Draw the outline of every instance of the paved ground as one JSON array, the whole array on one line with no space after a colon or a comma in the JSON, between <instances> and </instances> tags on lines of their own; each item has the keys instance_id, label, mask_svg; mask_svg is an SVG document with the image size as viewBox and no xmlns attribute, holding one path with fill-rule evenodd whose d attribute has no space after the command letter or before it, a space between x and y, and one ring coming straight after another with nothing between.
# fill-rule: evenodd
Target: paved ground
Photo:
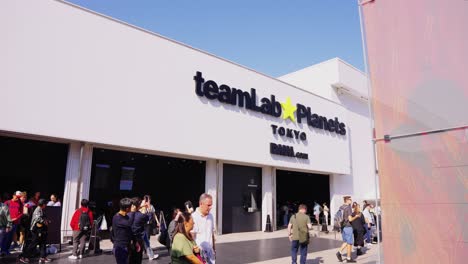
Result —
<instances>
[{"instance_id":1,"label":"paved ground","mask_svg":"<svg viewBox=\"0 0 468 264\"><path fill-rule=\"evenodd\" d=\"M271 233L257 232L241 233L218 236L217 241L217 262L221 264L233 264L248 263L263 264L267 263L271 264L290 263L290 243L286 236L286 230L282 230ZM341 245L340 234L336 234L336 240L334 233L325 234L317 232L313 232L311 242L308 249L308 259L307 264L331 263L338 263L335 254L337 248ZM114 263L115 262L110 250L112 246L110 241L103 241L101 246L104 250L103 254L96 256L90 256L80 260L68 260L71 250L71 246L64 246L61 253L48 256L54 260L53 263L67 264L75 262L81 264L89 263L94 264ZM152 238L152 243L156 248L156 253L160 255L159 259L151 261L144 259L143 263L165 264L170 263L170 259L167 250L157 243L155 238ZM377 245L373 245L371 249L367 251L365 255L358 257L358 263L368 264L373 263L377 263ZM1 264L16 263L16 255L0 259Z\"/></svg>"}]
</instances>

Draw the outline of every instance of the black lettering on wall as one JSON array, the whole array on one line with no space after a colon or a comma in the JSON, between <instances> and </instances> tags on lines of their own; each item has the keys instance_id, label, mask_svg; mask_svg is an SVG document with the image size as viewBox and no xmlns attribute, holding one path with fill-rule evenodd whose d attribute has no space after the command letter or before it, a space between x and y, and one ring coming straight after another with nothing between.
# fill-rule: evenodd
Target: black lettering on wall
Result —
<instances>
[{"instance_id":1,"label":"black lettering on wall","mask_svg":"<svg viewBox=\"0 0 468 264\"><path fill-rule=\"evenodd\" d=\"M195 76L194 77L195 82L196 94L199 96L203 96L204 94L202 88L202 86L204 82L204 78L202 78L202 73L198 71L197 71Z\"/></svg>"},{"instance_id":2,"label":"black lettering on wall","mask_svg":"<svg viewBox=\"0 0 468 264\"><path fill-rule=\"evenodd\" d=\"M270 115L272 111L272 106L271 101L267 98L262 98L261 101L262 104L260 108L262 113L267 114L269 114Z\"/></svg>"},{"instance_id":3,"label":"black lettering on wall","mask_svg":"<svg viewBox=\"0 0 468 264\"><path fill-rule=\"evenodd\" d=\"M282 110L281 105L278 101L277 103L274 95L271 95L271 102L272 104L271 115L275 117L280 117L282 113Z\"/></svg>"},{"instance_id":4,"label":"black lettering on wall","mask_svg":"<svg viewBox=\"0 0 468 264\"><path fill-rule=\"evenodd\" d=\"M231 94L231 90L229 86L223 84L219 86L219 90L218 99L219 101L224 103L228 103L230 102Z\"/></svg>"},{"instance_id":5,"label":"black lettering on wall","mask_svg":"<svg viewBox=\"0 0 468 264\"><path fill-rule=\"evenodd\" d=\"M284 136L285 134L285 128L284 127L280 127L278 130L278 133L280 136Z\"/></svg>"},{"instance_id":6,"label":"black lettering on wall","mask_svg":"<svg viewBox=\"0 0 468 264\"><path fill-rule=\"evenodd\" d=\"M214 80L204 80L202 72L197 71L193 78L195 82L195 91L198 96L205 97L210 100L216 99L220 102L234 105L275 117L281 117L282 113L282 108L280 102L276 101L275 95L270 95L270 98L259 98L260 105L257 105L257 96L255 88L250 88L250 93L236 88L232 88L225 84L218 85ZM320 116L316 113L312 113L311 108L298 103L296 106L296 116L297 122L301 124L306 119L308 125L315 128L327 130L342 135L346 135L346 125L338 120L338 116L331 120L324 116ZM285 135L290 138L305 140L306 134L295 130L282 128L277 126L274 129L272 125L273 133L277 133L283 136Z\"/></svg>"},{"instance_id":7,"label":"black lettering on wall","mask_svg":"<svg viewBox=\"0 0 468 264\"><path fill-rule=\"evenodd\" d=\"M271 126L273 130L273 134L276 134L277 126L275 125L271 125Z\"/></svg>"},{"instance_id":8,"label":"black lettering on wall","mask_svg":"<svg viewBox=\"0 0 468 264\"><path fill-rule=\"evenodd\" d=\"M219 98L218 97L218 93L219 91L218 86L215 81L209 80L203 84L203 88L205 97L211 100Z\"/></svg>"},{"instance_id":9,"label":"black lettering on wall","mask_svg":"<svg viewBox=\"0 0 468 264\"><path fill-rule=\"evenodd\" d=\"M342 135L346 135L346 125L344 123L340 123L339 128L340 126L340 134Z\"/></svg>"},{"instance_id":10,"label":"black lettering on wall","mask_svg":"<svg viewBox=\"0 0 468 264\"><path fill-rule=\"evenodd\" d=\"M300 139L303 141L306 141L307 139L306 133L304 132L303 131L300 135Z\"/></svg>"},{"instance_id":11,"label":"black lettering on wall","mask_svg":"<svg viewBox=\"0 0 468 264\"><path fill-rule=\"evenodd\" d=\"M307 111L306 107L300 104L297 104L297 108L296 115L297 121L298 123L302 123L302 119L305 118L307 118Z\"/></svg>"},{"instance_id":12,"label":"black lettering on wall","mask_svg":"<svg viewBox=\"0 0 468 264\"><path fill-rule=\"evenodd\" d=\"M328 128L330 132L335 132L335 121L333 119L329 119L328 122Z\"/></svg>"},{"instance_id":13,"label":"black lettering on wall","mask_svg":"<svg viewBox=\"0 0 468 264\"><path fill-rule=\"evenodd\" d=\"M300 131L294 130L295 139L298 139L299 137Z\"/></svg>"},{"instance_id":14,"label":"black lettering on wall","mask_svg":"<svg viewBox=\"0 0 468 264\"><path fill-rule=\"evenodd\" d=\"M251 107L251 98L250 94L239 89L233 88L232 87L231 96L231 104L236 105L236 101L239 107L244 107L244 103L247 109L250 109Z\"/></svg>"}]
</instances>

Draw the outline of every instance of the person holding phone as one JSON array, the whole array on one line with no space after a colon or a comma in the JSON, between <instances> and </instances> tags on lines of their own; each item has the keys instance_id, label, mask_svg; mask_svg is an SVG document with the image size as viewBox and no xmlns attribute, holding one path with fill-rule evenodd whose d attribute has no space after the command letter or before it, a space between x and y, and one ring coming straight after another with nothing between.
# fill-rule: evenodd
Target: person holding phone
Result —
<instances>
[{"instance_id":1,"label":"person holding phone","mask_svg":"<svg viewBox=\"0 0 468 264\"><path fill-rule=\"evenodd\" d=\"M195 212L194 211L193 205L191 201L186 201L184 204L187 212L191 213Z\"/></svg>"},{"instance_id":2,"label":"person holding phone","mask_svg":"<svg viewBox=\"0 0 468 264\"><path fill-rule=\"evenodd\" d=\"M143 239L145 250L150 261L158 258L159 256L158 254L154 254L154 252L151 246L150 242L150 238L152 234L152 230L156 227L158 227L159 229L160 224L154 207L151 203L151 199L150 195L144 195L143 200L141 205L140 212L147 215L149 220L146 222L145 226L145 230L144 234Z\"/></svg>"}]
</instances>

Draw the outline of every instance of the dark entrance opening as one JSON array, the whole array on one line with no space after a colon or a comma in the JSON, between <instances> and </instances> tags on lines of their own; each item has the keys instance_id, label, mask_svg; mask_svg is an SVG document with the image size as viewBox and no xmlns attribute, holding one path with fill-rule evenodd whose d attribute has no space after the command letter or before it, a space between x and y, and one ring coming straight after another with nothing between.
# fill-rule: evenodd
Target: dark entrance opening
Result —
<instances>
[{"instance_id":1,"label":"dark entrance opening","mask_svg":"<svg viewBox=\"0 0 468 264\"><path fill-rule=\"evenodd\" d=\"M118 210L119 200L124 197L141 197L147 194L151 196L153 204L157 211L163 210L166 217L170 215L173 208L178 208L183 209L185 201L189 200L193 202L195 208L198 204L199 197L205 190L205 161L175 158L145 154L111 150L107 149L95 148L93 151L93 159L91 179L90 200L96 202L96 208L98 213L105 213L108 222ZM166 218L167 222L171 220Z\"/></svg>"},{"instance_id":2,"label":"dark entrance opening","mask_svg":"<svg viewBox=\"0 0 468 264\"><path fill-rule=\"evenodd\" d=\"M68 151L68 145L48 142L7 137L0 136L0 177L1 181L0 190L3 196L8 196L9 200L15 191L26 191L30 197L36 192L41 192L41 197L49 199L51 194L57 194L60 200L63 198Z\"/></svg>"},{"instance_id":3,"label":"dark entrance opening","mask_svg":"<svg viewBox=\"0 0 468 264\"><path fill-rule=\"evenodd\" d=\"M293 214L297 212L298 205L302 203L307 205L308 209L308 214L312 216L311 219L313 224L316 223L313 213L314 201L321 205L325 202L329 208L330 202L330 190L329 175L297 172L291 171L277 170L276 175L277 212L277 227L280 228L287 225L289 217ZM285 206L289 207L288 219L285 219ZM322 213L320 217L324 216Z\"/></svg>"},{"instance_id":4,"label":"dark entrance opening","mask_svg":"<svg viewBox=\"0 0 468 264\"><path fill-rule=\"evenodd\" d=\"M261 180L262 174L261 168L243 166L226 164L223 167L223 211L222 231L224 234L238 232L261 231L261 208L262 184Z\"/></svg>"}]
</instances>

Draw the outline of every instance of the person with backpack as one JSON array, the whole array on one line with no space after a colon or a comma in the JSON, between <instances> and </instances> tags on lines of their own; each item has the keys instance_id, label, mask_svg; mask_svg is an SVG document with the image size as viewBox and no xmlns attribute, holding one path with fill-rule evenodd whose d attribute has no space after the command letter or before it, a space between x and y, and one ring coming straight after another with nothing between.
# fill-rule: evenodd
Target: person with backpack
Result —
<instances>
[{"instance_id":1,"label":"person with backpack","mask_svg":"<svg viewBox=\"0 0 468 264\"><path fill-rule=\"evenodd\" d=\"M335 217L335 226L339 225L341 229L342 237L344 243L342 245L340 249L336 254L337 258L341 263L343 261L342 257L341 252L346 249L347 253L347 263L356 263L356 261L351 258L351 254L353 243L353 228L351 222L362 216L359 214L352 217L352 207L351 209L352 200L350 196L343 196L344 203L339 209Z\"/></svg>"},{"instance_id":2,"label":"person with backpack","mask_svg":"<svg viewBox=\"0 0 468 264\"><path fill-rule=\"evenodd\" d=\"M305 264L306 262L308 245L309 243L309 229L312 229L312 226L310 218L307 214L307 207L304 203L299 205L298 213L291 216L290 221L288 225L288 230L289 238L291 242L291 253L292 263L295 264L297 263L297 255L298 249L300 252L300 263Z\"/></svg>"},{"instance_id":3,"label":"person with backpack","mask_svg":"<svg viewBox=\"0 0 468 264\"><path fill-rule=\"evenodd\" d=\"M19 256L19 261L26 264L30 262L30 258L34 257L36 254L37 246L39 246L40 256L39 263L48 263L52 261L51 259L47 258L47 253L46 248L48 233L48 226L50 223L45 214L44 210L48 202L44 199L39 199L38 205L34 211L31 222L30 230L32 237L32 239L30 243L27 247L23 247L23 252Z\"/></svg>"},{"instance_id":4,"label":"person with backpack","mask_svg":"<svg viewBox=\"0 0 468 264\"><path fill-rule=\"evenodd\" d=\"M89 235L92 227L93 221L93 215L89 207L89 201L86 199L82 199L80 208L76 210L72 217L70 224L73 232L72 236L73 238L73 248L72 255L67 258L75 260L83 257L86 241L86 239Z\"/></svg>"}]
</instances>

